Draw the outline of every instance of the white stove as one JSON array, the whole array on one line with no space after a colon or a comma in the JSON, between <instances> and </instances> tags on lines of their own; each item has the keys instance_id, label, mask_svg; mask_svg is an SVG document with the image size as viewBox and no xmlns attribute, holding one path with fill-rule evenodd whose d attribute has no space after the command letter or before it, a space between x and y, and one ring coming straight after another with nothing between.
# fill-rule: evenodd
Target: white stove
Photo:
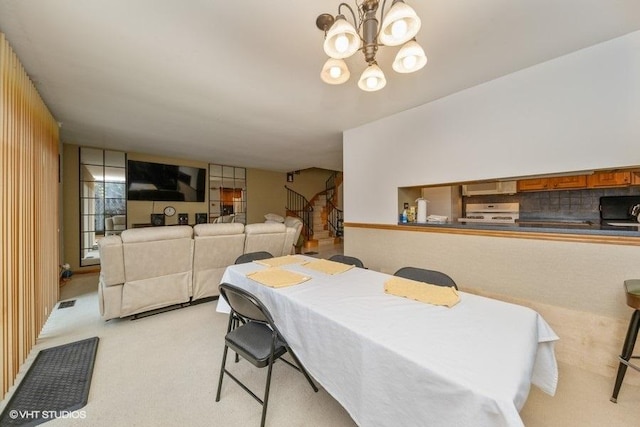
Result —
<instances>
[{"instance_id":1,"label":"white stove","mask_svg":"<svg viewBox=\"0 0 640 427\"><path fill-rule=\"evenodd\" d=\"M500 203L478 204L470 203L466 205L466 216L458 219L459 222L498 224L514 224L519 218L519 203Z\"/></svg>"}]
</instances>

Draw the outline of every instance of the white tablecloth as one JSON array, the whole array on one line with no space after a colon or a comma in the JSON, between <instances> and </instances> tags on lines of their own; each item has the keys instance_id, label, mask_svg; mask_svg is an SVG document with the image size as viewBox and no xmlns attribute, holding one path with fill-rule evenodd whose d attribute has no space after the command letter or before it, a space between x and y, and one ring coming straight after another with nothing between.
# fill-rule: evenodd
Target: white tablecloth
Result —
<instances>
[{"instance_id":1,"label":"white tablecloth","mask_svg":"<svg viewBox=\"0 0 640 427\"><path fill-rule=\"evenodd\" d=\"M227 267L222 280L248 290L260 298L271 312L279 328L307 370L349 413L359 426L523 426L519 413L526 400L532 383L551 395L555 393L558 375L553 346L557 336L539 314L528 308L461 292L461 302L452 308L431 305L385 294L382 285L391 276L370 270L355 268L339 275L328 275L308 269L301 264L281 267L313 277L300 285L277 289L269 288L247 278L245 274L265 268L254 262ZM221 297L217 311L228 312L228 307Z\"/></svg>"}]
</instances>

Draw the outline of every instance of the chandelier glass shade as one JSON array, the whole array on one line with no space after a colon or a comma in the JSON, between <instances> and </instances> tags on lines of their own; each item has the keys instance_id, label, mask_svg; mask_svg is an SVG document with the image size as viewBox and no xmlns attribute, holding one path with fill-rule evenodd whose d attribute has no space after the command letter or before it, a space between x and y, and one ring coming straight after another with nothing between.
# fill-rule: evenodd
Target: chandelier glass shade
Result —
<instances>
[{"instance_id":1,"label":"chandelier glass shade","mask_svg":"<svg viewBox=\"0 0 640 427\"><path fill-rule=\"evenodd\" d=\"M386 79L382 70L376 62L376 54L379 47L404 45L397 54L393 63L393 69L399 73L409 73L417 71L426 65L427 59L424 51L414 38L421 28L421 22L415 11L402 0L395 0L385 14L386 0L379 6L379 0L356 0L355 10L346 3L340 3L337 15L323 14L317 17L316 25L325 32L324 51L329 57L321 70L321 79L328 84L340 84L346 82L351 76L345 60L360 50L364 55L367 65L358 82L358 86L364 91L374 91L382 89L386 84ZM347 7L353 20L352 24L341 12L342 7ZM382 25L378 26L379 22L377 15L379 9Z\"/></svg>"},{"instance_id":2,"label":"chandelier glass shade","mask_svg":"<svg viewBox=\"0 0 640 427\"><path fill-rule=\"evenodd\" d=\"M348 22L343 15L338 15L335 20L335 22L327 34L325 39L324 46L325 53L330 57L336 59L342 59L352 56L361 46L361 39L353 25Z\"/></svg>"},{"instance_id":3,"label":"chandelier glass shade","mask_svg":"<svg viewBox=\"0 0 640 427\"><path fill-rule=\"evenodd\" d=\"M421 21L413 9L401 1L396 1L392 6L385 17L380 31L379 38L380 43L389 46L397 46L410 40L416 36L421 26Z\"/></svg>"},{"instance_id":4,"label":"chandelier glass shade","mask_svg":"<svg viewBox=\"0 0 640 427\"><path fill-rule=\"evenodd\" d=\"M392 66L394 70L399 73L410 73L418 70L424 67L427 62L427 58L422 48L415 40L411 40L402 47L396 56Z\"/></svg>"},{"instance_id":5,"label":"chandelier glass shade","mask_svg":"<svg viewBox=\"0 0 640 427\"><path fill-rule=\"evenodd\" d=\"M358 85L362 90L370 92L379 90L385 87L386 83L386 79L382 71L377 64L374 63L368 66L362 74L358 82Z\"/></svg>"},{"instance_id":6,"label":"chandelier glass shade","mask_svg":"<svg viewBox=\"0 0 640 427\"><path fill-rule=\"evenodd\" d=\"M326 83L335 85L343 83L347 81L350 76L350 72L344 60L340 59L329 58L325 63L322 70L321 75L322 80Z\"/></svg>"}]
</instances>

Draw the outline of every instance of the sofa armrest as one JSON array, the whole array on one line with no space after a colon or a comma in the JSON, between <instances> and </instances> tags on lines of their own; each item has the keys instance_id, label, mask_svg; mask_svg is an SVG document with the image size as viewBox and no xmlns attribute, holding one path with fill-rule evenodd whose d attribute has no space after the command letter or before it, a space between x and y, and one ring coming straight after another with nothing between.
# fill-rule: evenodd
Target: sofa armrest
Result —
<instances>
[{"instance_id":1,"label":"sofa armrest","mask_svg":"<svg viewBox=\"0 0 640 427\"><path fill-rule=\"evenodd\" d=\"M122 242L120 236L113 235L111 236L106 236L98 241L98 247L100 256L101 272L100 271L101 279L105 286L110 286L122 284L125 280L124 261Z\"/></svg>"}]
</instances>

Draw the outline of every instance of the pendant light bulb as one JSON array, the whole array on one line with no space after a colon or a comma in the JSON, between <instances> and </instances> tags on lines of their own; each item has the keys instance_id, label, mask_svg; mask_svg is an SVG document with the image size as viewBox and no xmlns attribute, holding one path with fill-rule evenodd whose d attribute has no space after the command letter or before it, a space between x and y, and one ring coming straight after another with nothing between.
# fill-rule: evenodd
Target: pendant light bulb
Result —
<instances>
[{"instance_id":1,"label":"pendant light bulb","mask_svg":"<svg viewBox=\"0 0 640 427\"><path fill-rule=\"evenodd\" d=\"M386 79L382 71L377 64L373 63L374 64L369 65L362 74L358 83L358 85L362 90L370 92L379 90L385 87L386 83Z\"/></svg>"},{"instance_id":2,"label":"pendant light bulb","mask_svg":"<svg viewBox=\"0 0 640 427\"><path fill-rule=\"evenodd\" d=\"M402 19L399 19L392 24L391 29L391 33L393 37L397 40L401 40L406 34L408 30L408 26L406 20Z\"/></svg>"},{"instance_id":3,"label":"pendant light bulb","mask_svg":"<svg viewBox=\"0 0 640 427\"><path fill-rule=\"evenodd\" d=\"M415 40L411 40L404 45L397 54L392 66L395 71L399 73L409 73L417 71L424 67L427 62L427 58L422 48Z\"/></svg>"},{"instance_id":4,"label":"pendant light bulb","mask_svg":"<svg viewBox=\"0 0 640 427\"><path fill-rule=\"evenodd\" d=\"M348 68L345 62L341 59L337 59L329 58L325 63L322 69L321 74L321 79L326 83L334 85L341 84L347 81L350 77L350 73Z\"/></svg>"},{"instance_id":5,"label":"pendant light bulb","mask_svg":"<svg viewBox=\"0 0 640 427\"><path fill-rule=\"evenodd\" d=\"M345 19L344 15L338 15L335 20L335 21L327 33L324 43L324 51L330 58L339 59L346 58L352 55L360 48L361 42L360 36L352 24Z\"/></svg>"},{"instance_id":6,"label":"pendant light bulb","mask_svg":"<svg viewBox=\"0 0 640 427\"><path fill-rule=\"evenodd\" d=\"M406 42L416 36L421 26L421 22L415 11L401 0L395 0L383 20L379 35L379 41L383 44L389 46L397 46Z\"/></svg>"},{"instance_id":7,"label":"pendant light bulb","mask_svg":"<svg viewBox=\"0 0 640 427\"><path fill-rule=\"evenodd\" d=\"M336 51L342 54L343 53L348 49L349 45L349 41L346 35L342 34L338 36L337 36L335 40L335 47Z\"/></svg>"}]
</instances>

